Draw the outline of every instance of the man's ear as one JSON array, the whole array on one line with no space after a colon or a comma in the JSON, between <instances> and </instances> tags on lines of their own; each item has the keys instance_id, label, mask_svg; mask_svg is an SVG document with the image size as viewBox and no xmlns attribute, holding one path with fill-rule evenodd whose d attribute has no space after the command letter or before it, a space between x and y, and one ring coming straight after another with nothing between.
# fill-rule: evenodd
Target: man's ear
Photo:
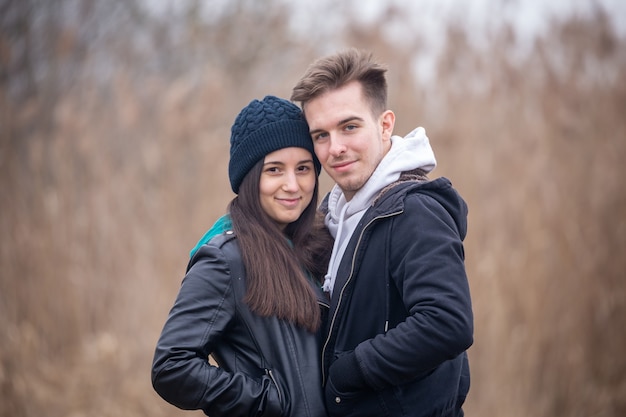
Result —
<instances>
[{"instance_id":1,"label":"man's ear","mask_svg":"<svg viewBox=\"0 0 626 417\"><path fill-rule=\"evenodd\" d=\"M380 122L382 130L382 136L384 141L388 141L392 135L395 123L395 114L390 110L386 110L381 114L380 118Z\"/></svg>"}]
</instances>

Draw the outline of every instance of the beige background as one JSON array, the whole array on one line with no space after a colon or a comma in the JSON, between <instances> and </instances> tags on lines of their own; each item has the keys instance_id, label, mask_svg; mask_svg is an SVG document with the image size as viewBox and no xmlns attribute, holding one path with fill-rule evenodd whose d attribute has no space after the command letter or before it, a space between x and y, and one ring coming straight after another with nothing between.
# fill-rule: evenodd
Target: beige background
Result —
<instances>
[{"instance_id":1,"label":"beige background","mask_svg":"<svg viewBox=\"0 0 626 417\"><path fill-rule=\"evenodd\" d=\"M190 249L232 199L226 175L230 123L245 104L268 93L288 97L292 86L313 58L349 45L368 48L389 65L390 106L397 114L396 134L404 135L418 125L425 126L440 164L432 176L448 176L470 205L466 257L475 310L475 343L470 352L472 384L465 415L486 417L619 416L626 415L626 189L624 185L626 152L626 40L611 27L613 11L555 16L536 41L527 42L509 25L462 26L462 21L451 21L439 37L441 56L430 56L429 39L402 8L383 7L367 21L356 19L354 1L311 14L305 32L295 32L300 22L283 3L234 1L219 13L209 13L219 2L181 2L177 8L150 13L137 1L0 1L0 335L0 415L8 417L117 417L202 415L178 410L161 400L150 386L150 368L154 346L182 278ZM430 76L417 71L430 61ZM484 35L480 43L472 43L477 30Z\"/></svg>"}]
</instances>

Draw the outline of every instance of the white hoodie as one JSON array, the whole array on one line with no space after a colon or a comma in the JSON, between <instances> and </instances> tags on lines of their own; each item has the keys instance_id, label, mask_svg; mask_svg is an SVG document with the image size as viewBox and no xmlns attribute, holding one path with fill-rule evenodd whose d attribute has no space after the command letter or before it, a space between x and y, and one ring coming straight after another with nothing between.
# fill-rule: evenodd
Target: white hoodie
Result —
<instances>
[{"instance_id":1,"label":"white hoodie","mask_svg":"<svg viewBox=\"0 0 626 417\"><path fill-rule=\"evenodd\" d=\"M383 188L399 179L401 173L419 168L428 173L436 167L436 160L428 139L423 128L419 127L403 138L395 135L391 137L391 148L381 161L367 182L353 197L350 201L346 201L344 194L337 184L330 191L328 202L328 212L324 221L335 240L328 269L323 286L323 290L332 293L337 271L347 245L359 221L370 206L376 196Z\"/></svg>"}]
</instances>

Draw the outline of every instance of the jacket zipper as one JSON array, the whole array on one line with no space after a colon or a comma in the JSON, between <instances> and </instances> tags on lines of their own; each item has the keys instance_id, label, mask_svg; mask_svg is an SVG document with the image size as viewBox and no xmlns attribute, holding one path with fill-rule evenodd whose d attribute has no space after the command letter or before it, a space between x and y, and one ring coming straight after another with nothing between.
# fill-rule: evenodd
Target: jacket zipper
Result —
<instances>
[{"instance_id":1,"label":"jacket zipper","mask_svg":"<svg viewBox=\"0 0 626 417\"><path fill-rule=\"evenodd\" d=\"M330 341L333 331L334 326L343 296L343 292L351 280L353 276L356 254L360 246L363 235L372 223L378 220L401 214L403 210L380 216L375 217L368 222L362 229L355 247L352 253L352 261L349 275L339 294L338 303L330 323L328 335L324 343L321 354L322 384L325 385L327 377L326 372L326 368L324 359L326 350Z\"/></svg>"}]
</instances>

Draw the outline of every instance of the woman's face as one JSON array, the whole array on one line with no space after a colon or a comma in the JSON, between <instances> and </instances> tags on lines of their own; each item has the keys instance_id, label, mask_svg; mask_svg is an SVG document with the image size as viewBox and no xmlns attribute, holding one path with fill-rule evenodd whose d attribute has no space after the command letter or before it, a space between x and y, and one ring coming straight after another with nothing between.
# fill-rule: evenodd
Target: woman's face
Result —
<instances>
[{"instance_id":1,"label":"woman's face","mask_svg":"<svg viewBox=\"0 0 626 417\"><path fill-rule=\"evenodd\" d=\"M259 183L260 204L263 210L283 229L290 223L296 221L311 202L315 187L317 178L311 153L303 148L295 147L291 147L278 150L266 155Z\"/></svg>"}]
</instances>

